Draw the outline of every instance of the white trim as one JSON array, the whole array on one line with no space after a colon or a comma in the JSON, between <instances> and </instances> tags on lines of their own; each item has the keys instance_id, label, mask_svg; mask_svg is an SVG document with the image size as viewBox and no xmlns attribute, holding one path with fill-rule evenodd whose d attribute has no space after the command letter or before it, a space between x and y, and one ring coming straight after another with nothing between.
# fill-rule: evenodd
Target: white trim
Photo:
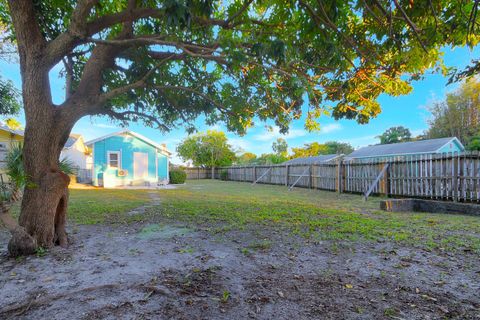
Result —
<instances>
[{"instance_id":1,"label":"white trim","mask_svg":"<svg viewBox=\"0 0 480 320\"><path fill-rule=\"evenodd\" d=\"M116 136L124 134L128 134L137 138L157 148L160 153L162 153L168 156L170 156L172 153L165 148L161 145L145 137L144 136L134 132L127 129L120 131L109 134L106 135L86 142L85 141L85 145L89 145L99 141L104 140L110 137Z\"/></svg>"},{"instance_id":2,"label":"white trim","mask_svg":"<svg viewBox=\"0 0 480 320\"><path fill-rule=\"evenodd\" d=\"M465 148L461 142L457 137L453 137L453 138L436 150L437 151L441 149L453 141L455 141L460 145L462 150L461 152L464 152L465 150Z\"/></svg>"},{"instance_id":3,"label":"white trim","mask_svg":"<svg viewBox=\"0 0 480 320\"><path fill-rule=\"evenodd\" d=\"M11 134L23 137L24 135L24 131L20 130L13 130L9 128L5 125L0 125L0 130L2 130Z\"/></svg>"},{"instance_id":4,"label":"white trim","mask_svg":"<svg viewBox=\"0 0 480 320\"><path fill-rule=\"evenodd\" d=\"M107 151L107 168L114 168L120 170L121 170L122 167L121 162L121 151ZM117 157L118 167L114 167L110 166L110 155L113 154L117 154Z\"/></svg>"}]
</instances>

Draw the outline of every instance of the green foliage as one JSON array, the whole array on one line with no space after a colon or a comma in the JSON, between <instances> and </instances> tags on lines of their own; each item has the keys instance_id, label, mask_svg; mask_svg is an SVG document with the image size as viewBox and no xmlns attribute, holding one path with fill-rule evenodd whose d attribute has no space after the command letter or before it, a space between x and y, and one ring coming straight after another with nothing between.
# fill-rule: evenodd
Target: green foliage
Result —
<instances>
[{"instance_id":1,"label":"green foliage","mask_svg":"<svg viewBox=\"0 0 480 320\"><path fill-rule=\"evenodd\" d=\"M380 140L380 144L388 144L406 142L411 141L411 134L409 129L402 126L397 126L399 127L392 127L386 130L382 135L378 136Z\"/></svg>"},{"instance_id":2,"label":"green foliage","mask_svg":"<svg viewBox=\"0 0 480 320\"><path fill-rule=\"evenodd\" d=\"M61 171L68 175L77 175L78 171L78 168L73 161L68 158L63 158L65 159L61 159L59 163L59 167Z\"/></svg>"},{"instance_id":3,"label":"green foliage","mask_svg":"<svg viewBox=\"0 0 480 320\"><path fill-rule=\"evenodd\" d=\"M254 163L254 164L259 165L265 165L280 164L288 160L289 159L285 156L271 153L267 154L263 154L259 157L258 157Z\"/></svg>"},{"instance_id":4,"label":"green foliage","mask_svg":"<svg viewBox=\"0 0 480 320\"><path fill-rule=\"evenodd\" d=\"M253 153L249 152L245 152L236 158L236 162L235 163L239 165L246 165L250 164L255 163L257 156Z\"/></svg>"},{"instance_id":5,"label":"green foliage","mask_svg":"<svg viewBox=\"0 0 480 320\"><path fill-rule=\"evenodd\" d=\"M13 143L11 147L6 156L6 173L9 177L15 188L20 189L24 188L28 184L28 179L25 173L23 166L23 144L19 143Z\"/></svg>"},{"instance_id":6,"label":"green foliage","mask_svg":"<svg viewBox=\"0 0 480 320\"><path fill-rule=\"evenodd\" d=\"M349 143L345 143L333 141L330 141L323 144L316 142L305 144L304 147L292 148L293 153L290 158L310 157L313 156L332 154L348 154L353 152L353 147Z\"/></svg>"},{"instance_id":7,"label":"green foliage","mask_svg":"<svg viewBox=\"0 0 480 320\"><path fill-rule=\"evenodd\" d=\"M226 170L221 170L220 173L220 179L224 181L227 181L228 179L228 171Z\"/></svg>"},{"instance_id":8,"label":"green foliage","mask_svg":"<svg viewBox=\"0 0 480 320\"><path fill-rule=\"evenodd\" d=\"M458 90L447 94L445 100L436 102L429 107L432 117L429 122L430 126L426 134L429 138L458 137L464 144L468 146L472 143L474 138L480 131L480 82L475 77L461 84Z\"/></svg>"},{"instance_id":9,"label":"green foliage","mask_svg":"<svg viewBox=\"0 0 480 320\"><path fill-rule=\"evenodd\" d=\"M318 128L317 118L326 113L337 119L346 118L365 123L382 111L377 99L383 93L393 96L407 94L412 90L411 82L420 79L427 71L432 70L446 74L456 72L443 64L441 48L460 46L475 47L480 40L478 2L458 0L446 1L367 1L317 1L313 0L291 1L226 1L215 0L201 1L167 0L134 1L138 8L127 8L127 1L97 1L76 27L86 26L85 30L70 30L74 8L83 2L47 0L33 2L38 28L46 41L46 46L74 35L74 41L67 46L57 46L67 51L61 56L71 59L73 74L73 91L77 90L87 64L93 60L93 51L99 40L109 41L101 44L115 54L101 63L101 91L113 93L107 102L95 101L102 107L94 112L109 116L122 123L143 120L146 125L167 129L181 125L192 131L196 117L203 115L209 125L223 120L229 130L243 133L254 124L253 119L265 120L272 119L285 133L291 121L302 117L302 106L307 104L306 126L309 130ZM35 24L17 27L24 30L14 30L7 1L0 0L0 23L10 38L37 30ZM134 20L133 35L124 36L124 26ZM477 71L477 59L473 64L467 76ZM139 81L139 86L124 89ZM116 41L123 41L121 51ZM92 28L102 22L102 28ZM134 15L128 12L143 13Z\"/></svg>"},{"instance_id":10,"label":"green foliage","mask_svg":"<svg viewBox=\"0 0 480 320\"><path fill-rule=\"evenodd\" d=\"M467 149L470 151L480 151L480 135L474 135L470 140L469 144L467 145Z\"/></svg>"},{"instance_id":11,"label":"green foliage","mask_svg":"<svg viewBox=\"0 0 480 320\"><path fill-rule=\"evenodd\" d=\"M235 155L224 133L219 131L209 130L206 132L192 135L183 140L177 147L178 155L185 161L191 160L194 166L204 166L208 167L227 166L231 165L235 159Z\"/></svg>"},{"instance_id":12,"label":"green foliage","mask_svg":"<svg viewBox=\"0 0 480 320\"><path fill-rule=\"evenodd\" d=\"M6 173L16 188L21 189L25 187L36 187L33 183L29 181L28 177L25 172L23 165L23 144L19 143L13 143L11 147L6 156ZM63 172L68 175L77 175L77 169L74 163L70 159L64 158L59 163L59 169Z\"/></svg>"},{"instance_id":13,"label":"green foliage","mask_svg":"<svg viewBox=\"0 0 480 320\"><path fill-rule=\"evenodd\" d=\"M5 81L0 76L0 115L14 115L18 113L21 107L19 101L19 94L17 90L11 81Z\"/></svg>"},{"instance_id":14,"label":"green foliage","mask_svg":"<svg viewBox=\"0 0 480 320\"><path fill-rule=\"evenodd\" d=\"M286 158L288 153L288 145L285 139L281 138L277 138L277 140L273 142L272 146L272 150L279 156L284 157Z\"/></svg>"},{"instance_id":15,"label":"green foliage","mask_svg":"<svg viewBox=\"0 0 480 320\"><path fill-rule=\"evenodd\" d=\"M169 171L169 180L171 184L181 184L185 183L187 176L186 172L184 170L180 169L174 169Z\"/></svg>"}]
</instances>

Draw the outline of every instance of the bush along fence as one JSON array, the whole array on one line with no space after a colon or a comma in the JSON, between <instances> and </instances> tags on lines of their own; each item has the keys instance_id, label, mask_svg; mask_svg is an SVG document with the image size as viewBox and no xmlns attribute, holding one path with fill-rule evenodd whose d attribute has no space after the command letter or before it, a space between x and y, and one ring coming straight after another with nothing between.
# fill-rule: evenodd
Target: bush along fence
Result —
<instances>
[{"instance_id":1,"label":"bush along fence","mask_svg":"<svg viewBox=\"0 0 480 320\"><path fill-rule=\"evenodd\" d=\"M427 154L412 156L403 156L378 160L358 161L339 160L334 163L321 163L305 165L273 165L251 166L238 166L215 168L214 179L222 178L227 180L266 184L283 185L290 188L298 187L364 194L365 198L373 194L380 194L390 196L422 198L468 202L480 202L480 152L466 152L464 153ZM212 170L209 168L186 168L187 179L212 179Z\"/></svg>"}]
</instances>

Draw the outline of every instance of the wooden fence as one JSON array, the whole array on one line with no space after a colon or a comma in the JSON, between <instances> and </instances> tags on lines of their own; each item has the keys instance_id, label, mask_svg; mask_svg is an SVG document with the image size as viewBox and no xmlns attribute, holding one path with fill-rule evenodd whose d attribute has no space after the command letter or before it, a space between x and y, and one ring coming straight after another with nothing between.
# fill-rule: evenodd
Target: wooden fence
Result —
<instances>
[{"instance_id":1,"label":"wooden fence","mask_svg":"<svg viewBox=\"0 0 480 320\"><path fill-rule=\"evenodd\" d=\"M326 163L306 165L239 166L215 168L214 179L219 179L222 171L227 171L227 180L250 182L310 188L343 192L360 193L364 194L371 189L371 193L402 197L411 197L468 202L480 202L480 154L476 152L464 153L427 154L415 156L406 156L374 161L352 161L340 160L334 163ZM187 168L187 179L210 179L212 174L210 168Z\"/></svg>"}]
</instances>

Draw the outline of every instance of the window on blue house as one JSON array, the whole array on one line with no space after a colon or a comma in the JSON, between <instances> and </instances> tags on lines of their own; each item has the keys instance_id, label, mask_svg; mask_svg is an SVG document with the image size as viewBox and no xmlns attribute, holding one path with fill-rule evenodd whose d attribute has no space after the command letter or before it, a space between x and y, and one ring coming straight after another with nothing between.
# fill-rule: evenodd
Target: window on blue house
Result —
<instances>
[{"instance_id":1,"label":"window on blue house","mask_svg":"<svg viewBox=\"0 0 480 320\"><path fill-rule=\"evenodd\" d=\"M115 152L109 151L108 154L108 166L111 168L120 168L120 152Z\"/></svg>"}]
</instances>

